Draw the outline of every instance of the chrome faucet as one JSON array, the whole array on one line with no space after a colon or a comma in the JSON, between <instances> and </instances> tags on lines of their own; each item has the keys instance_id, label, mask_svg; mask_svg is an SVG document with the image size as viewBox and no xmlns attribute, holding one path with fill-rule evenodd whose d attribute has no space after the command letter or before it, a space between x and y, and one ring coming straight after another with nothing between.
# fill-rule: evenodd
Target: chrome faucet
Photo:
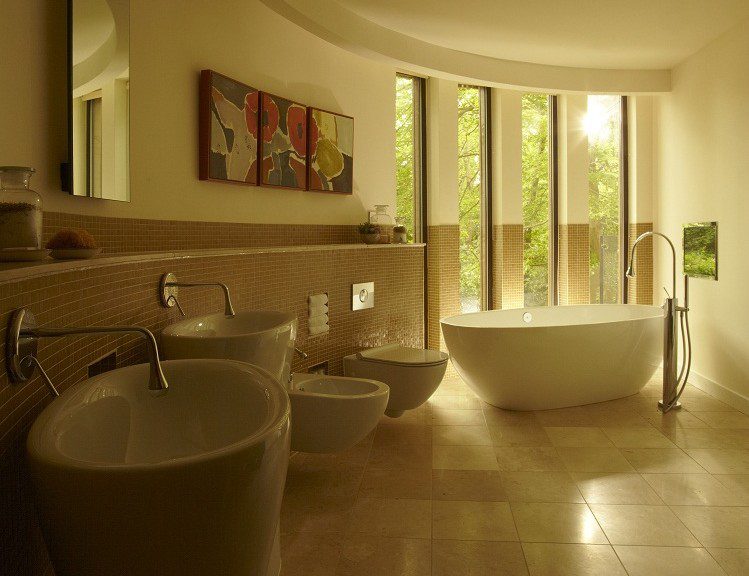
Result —
<instances>
[{"instance_id":1,"label":"chrome faucet","mask_svg":"<svg viewBox=\"0 0 749 576\"><path fill-rule=\"evenodd\" d=\"M678 401L685 388L691 368L692 352L688 315L689 309L689 291L688 276L684 275L684 286L685 298L683 307L679 307L676 295L676 252L672 241L664 234L652 231L648 231L640 235L633 244L626 276L631 278L635 277L634 265L636 248L644 238L657 236L666 240L670 246L672 257L672 290L670 294L664 287L667 297L664 303L663 380L662 400L658 404L660 410L665 413L672 409L677 409L682 406ZM684 356L681 369L677 376L678 354L678 340L679 322L681 326L682 347Z\"/></svg>"},{"instance_id":2,"label":"chrome faucet","mask_svg":"<svg viewBox=\"0 0 749 576\"><path fill-rule=\"evenodd\" d=\"M145 338L148 350L150 368L148 388L152 390L167 390L168 384L162 370L156 341L152 333L146 328L134 326L93 327L42 328L38 326L34 316L26 307L13 311L8 327L6 347L7 370L11 381L19 383L28 381L33 375L34 370L38 367L45 382L53 395L58 396L59 394L41 365L37 357L38 338L54 338L75 335L130 333L137 333Z\"/></svg>"},{"instance_id":3,"label":"chrome faucet","mask_svg":"<svg viewBox=\"0 0 749 576\"><path fill-rule=\"evenodd\" d=\"M175 274L170 272L162 275L160 282L160 294L161 302L164 307L172 307L176 305L183 317L186 315L177 299L177 288L184 287L220 287L223 291L225 303L225 308L224 312L225 316L232 318L236 316L232 303L228 287L224 284L219 282L199 283L178 282Z\"/></svg>"}]
</instances>

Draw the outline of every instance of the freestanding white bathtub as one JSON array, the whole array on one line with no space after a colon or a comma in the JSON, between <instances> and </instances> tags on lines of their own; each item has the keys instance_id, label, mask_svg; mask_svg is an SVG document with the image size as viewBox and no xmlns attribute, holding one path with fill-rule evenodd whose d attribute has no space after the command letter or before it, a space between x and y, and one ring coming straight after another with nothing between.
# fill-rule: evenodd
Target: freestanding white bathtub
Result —
<instances>
[{"instance_id":1,"label":"freestanding white bathtub","mask_svg":"<svg viewBox=\"0 0 749 576\"><path fill-rule=\"evenodd\" d=\"M466 314L445 318L441 322L445 340L455 368L473 391L484 401L501 408L515 410L540 410L574 406L611 400L637 393L648 382L661 362L663 312L660 307L639 305L579 305L490 311Z\"/></svg>"}]
</instances>

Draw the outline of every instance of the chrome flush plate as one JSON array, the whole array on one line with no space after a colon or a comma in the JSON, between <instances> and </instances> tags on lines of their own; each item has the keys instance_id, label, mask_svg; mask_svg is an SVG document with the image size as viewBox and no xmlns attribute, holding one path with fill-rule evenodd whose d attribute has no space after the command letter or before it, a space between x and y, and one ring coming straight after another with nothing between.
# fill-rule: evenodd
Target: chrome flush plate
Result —
<instances>
[{"instance_id":1,"label":"chrome flush plate","mask_svg":"<svg viewBox=\"0 0 749 576\"><path fill-rule=\"evenodd\" d=\"M374 299L375 293L374 282L368 282L364 283L352 284L352 310L360 310L374 307Z\"/></svg>"}]
</instances>

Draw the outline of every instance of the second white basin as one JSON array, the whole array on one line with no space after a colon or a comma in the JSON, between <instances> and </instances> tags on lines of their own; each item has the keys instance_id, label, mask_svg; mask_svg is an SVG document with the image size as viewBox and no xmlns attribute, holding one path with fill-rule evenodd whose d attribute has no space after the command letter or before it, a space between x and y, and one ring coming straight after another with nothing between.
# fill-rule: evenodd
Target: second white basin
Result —
<instances>
[{"instance_id":1,"label":"second white basin","mask_svg":"<svg viewBox=\"0 0 749 576\"><path fill-rule=\"evenodd\" d=\"M162 331L160 348L165 359L204 358L231 359L254 364L268 371L281 382L287 382L292 360L297 329L297 319L293 314L276 311L243 311L230 318L220 313L187 319L168 326Z\"/></svg>"},{"instance_id":2,"label":"second white basin","mask_svg":"<svg viewBox=\"0 0 749 576\"><path fill-rule=\"evenodd\" d=\"M212 360L163 361L162 366L170 388L156 391L148 389L149 366L144 364L111 371L73 386L50 404L35 421L26 443L43 531L57 576L90 576L103 574L205 576L217 574L266 574L272 557L289 454L289 402L287 394L270 374L246 363Z\"/></svg>"}]
</instances>

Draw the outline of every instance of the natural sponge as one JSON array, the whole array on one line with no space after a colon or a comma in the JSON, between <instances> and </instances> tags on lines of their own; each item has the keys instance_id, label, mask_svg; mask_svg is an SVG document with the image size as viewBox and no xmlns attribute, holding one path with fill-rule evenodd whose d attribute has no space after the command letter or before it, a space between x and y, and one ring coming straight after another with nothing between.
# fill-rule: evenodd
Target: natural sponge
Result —
<instances>
[{"instance_id":1,"label":"natural sponge","mask_svg":"<svg viewBox=\"0 0 749 576\"><path fill-rule=\"evenodd\" d=\"M87 231L83 229L76 229L66 228L58 231L46 244L46 248L54 250L69 249L93 249L97 248L97 243L93 236Z\"/></svg>"}]
</instances>

